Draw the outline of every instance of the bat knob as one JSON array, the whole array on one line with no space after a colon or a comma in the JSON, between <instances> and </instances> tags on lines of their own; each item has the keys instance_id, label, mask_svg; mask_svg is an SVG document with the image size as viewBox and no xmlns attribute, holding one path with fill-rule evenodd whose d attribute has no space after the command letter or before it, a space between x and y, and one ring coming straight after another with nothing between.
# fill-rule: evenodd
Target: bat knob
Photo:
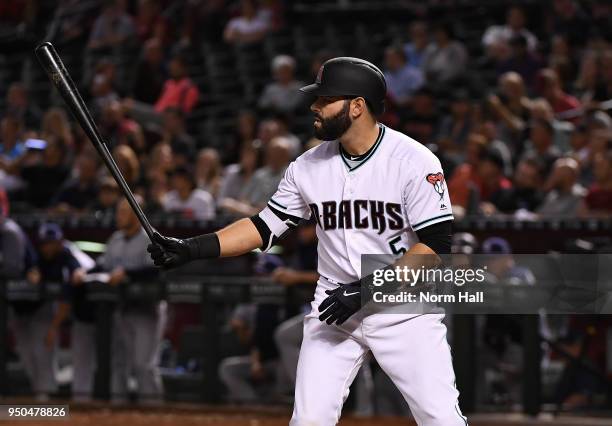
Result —
<instances>
[{"instance_id":1,"label":"bat knob","mask_svg":"<svg viewBox=\"0 0 612 426\"><path fill-rule=\"evenodd\" d=\"M37 52L46 48L48 49L53 48L53 46L49 41L45 41L45 42L40 43L35 49Z\"/></svg>"}]
</instances>

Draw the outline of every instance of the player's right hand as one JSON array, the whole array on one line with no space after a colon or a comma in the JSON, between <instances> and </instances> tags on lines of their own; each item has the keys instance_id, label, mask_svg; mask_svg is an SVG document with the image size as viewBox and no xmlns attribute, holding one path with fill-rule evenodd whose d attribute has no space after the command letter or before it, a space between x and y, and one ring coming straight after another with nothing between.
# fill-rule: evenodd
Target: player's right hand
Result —
<instances>
[{"instance_id":1,"label":"player's right hand","mask_svg":"<svg viewBox=\"0 0 612 426\"><path fill-rule=\"evenodd\" d=\"M153 242L147 246L147 250L150 254L156 266L167 269L179 266L188 262L192 259L190 246L186 240L168 237L163 236L156 231L153 235Z\"/></svg>"}]
</instances>

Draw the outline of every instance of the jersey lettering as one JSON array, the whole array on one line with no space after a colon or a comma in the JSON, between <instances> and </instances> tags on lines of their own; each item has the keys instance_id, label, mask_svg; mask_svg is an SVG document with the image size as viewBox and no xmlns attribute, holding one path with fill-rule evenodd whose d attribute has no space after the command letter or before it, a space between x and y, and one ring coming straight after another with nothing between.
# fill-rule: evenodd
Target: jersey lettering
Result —
<instances>
[{"instance_id":1,"label":"jersey lettering","mask_svg":"<svg viewBox=\"0 0 612 426\"><path fill-rule=\"evenodd\" d=\"M336 229L337 223L336 213L337 211L337 205L335 201L328 201L322 203L323 218L323 230L329 230Z\"/></svg>"},{"instance_id":2,"label":"jersey lettering","mask_svg":"<svg viewBox=\"0 0 612 426\"><path fill-rule=\"evenodd\" d=\"M367 210L367 200L354 200L355 228L358 229L363 229L368 228L368 222L367 215L362 221L361 216L361 208Z\"/></svg>"},{"instance_id":3,"label":"jersey lettering","mask_svg":"<svg viewBox=\"0 0 612 426\"><path fill-rule=\"evenodd\" d=\"M325 231L339 229L352 229L354 224L356 229L362 229L373 228L380 236L386 229L399 230L404 229L404 221L401 215L401 205L396 203L387 203L382 201L374 200L344 200L339 203L335 201L325 201L321 203L321 209L314 203L309 205L311 211L320 227Z\"/></svg>"},{"instance_id":4,"label":"jersey lettering","mask_svg":"<svg viewBox=\"0 0 612 426\"><path fill-rule=\"evenodd\" d=\"M339 205L339 216L338 214L339 225L338 223L339 228L348 229L352 229L352 222L351 211L350 200L342 200Z\"/></svg>"}]
</instances>

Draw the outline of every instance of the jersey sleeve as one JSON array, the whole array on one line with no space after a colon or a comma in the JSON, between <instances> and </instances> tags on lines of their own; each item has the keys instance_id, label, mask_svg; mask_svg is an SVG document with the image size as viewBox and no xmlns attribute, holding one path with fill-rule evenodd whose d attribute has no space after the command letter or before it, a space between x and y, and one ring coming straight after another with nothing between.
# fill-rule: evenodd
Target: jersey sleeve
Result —
<instances>
[{"instance_id":1,"label":"jersey sleeve","mask_svg":"<svg viewBox=\"0 0 612 426\"><path fill-rule=\"evenodd\" d=\"M292 162L287 169L283 178L279 184L278 188L268 202L267 205L255 218L254 222L262 236L264 251L270 248L274 241L279 238L288 230L296 227L301 219L308 219L310 216L310 210L301 195L295 179L295 162Z\"/></svg>"},{"instance_id":2,"label":"jersey sleeve","mask_svg":"<svg viewBox=\"0 0 612 426\"><path fill-rule=\"evenodd\" d=\"M308 206L302 197L296 182L296 162L292 162L285 172L284 176L279 185L277 190L270 199L268 203L268 207L278 210L287 215L297 217L303 219L309 219L310 215L310 211Z\"/></svg>"},{"instance_id":3,"label":"jersey sleeve","mask_svg":"<svg viewBox=\"0 0 612 426\"><path fill-rule=\"evenodd\" d=\"M431 225L449 220L453 220L452 210L447 186L440 162L432 153L429 152L424 156L415 161L416 166L415 169L408 168L411 176L404 193L404 205L407 217L412 229L417 231Z\"/></svg>"}]
</instances>

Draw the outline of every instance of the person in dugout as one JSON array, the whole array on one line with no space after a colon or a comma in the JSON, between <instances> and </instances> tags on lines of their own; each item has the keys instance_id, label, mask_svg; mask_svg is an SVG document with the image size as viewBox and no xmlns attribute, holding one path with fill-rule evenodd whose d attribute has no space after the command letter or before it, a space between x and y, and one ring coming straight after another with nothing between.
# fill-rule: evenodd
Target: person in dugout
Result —
<instances>
[{"instance_id":1,"label":"person in dugout","mask_svg":"<svg viewBox=\"0 0 612 426\"><path fill-rule=\"evenodd\" d=\"M162 396L162 386L161 377L157 368L160 345L166 322L166 301L140 301L122 300L114 315L112 350L112 371L111 386L112 398L115 403L125 403L128 397L128 381L131 376L136 380L138 388L137 394L139 401L150 402L160 400ZM108 284L115 286L133 282L145 282L150 283L157 279L158 273L146 251L149 240L139 221L126 200L122 199L117 205L115 219L117 229L107 241L105 252L96 260L96 265L90 272L105 272L109 274ZM137 196L137 201L142 205L142 199Z\"/></svg>"},{"instance_id":2,"label":"person in dugout","mask_svg":"<svg viewBox=\"0 0 612 426\"><path fill-rule=\"evenodd\" d=\"M37 401L46 401L55 390L57 386L54 375L54 363L60 325L68 318L70 311L69 294L64 290L58 300L17 301L12 303L12 329L15 335L17 352L28 377ZM38 243L36 247L36 256L26 263L30 263L26 276L27 280L36 286L46 282L63 282L65 290L75 280L81 270L79 262L68 246L64 244L63 232L56 223L43 223L38 230Z\"/></svg>"}]
</instances>

